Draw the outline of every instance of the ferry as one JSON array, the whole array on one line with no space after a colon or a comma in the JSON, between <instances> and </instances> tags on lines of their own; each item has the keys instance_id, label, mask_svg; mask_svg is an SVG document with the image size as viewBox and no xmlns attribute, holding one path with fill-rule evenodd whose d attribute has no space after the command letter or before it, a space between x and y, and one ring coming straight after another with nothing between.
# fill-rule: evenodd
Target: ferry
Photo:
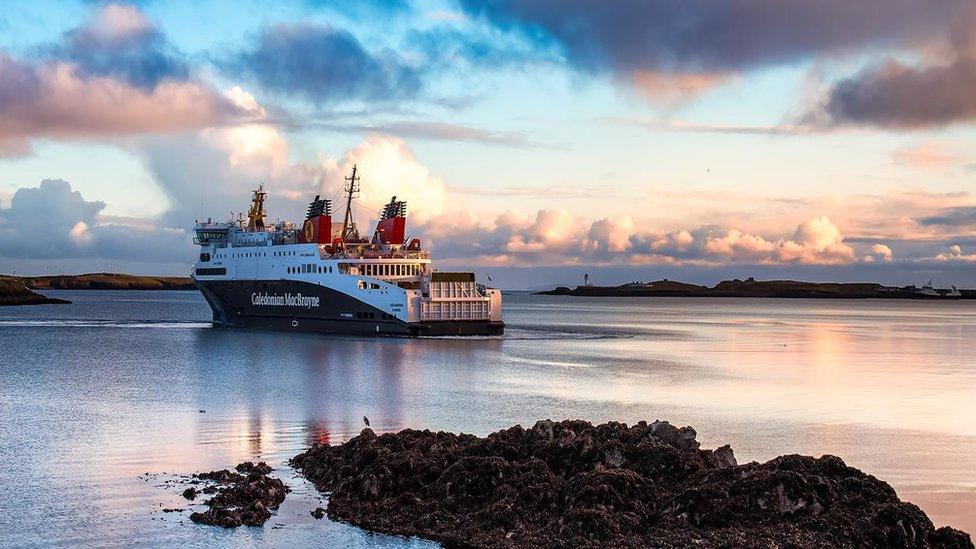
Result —
<instances>
[{"instance_id":1,"label":"ferry","mask_svg":"<svg viewBox=\"0 0 976 549\"><path fill-rule=\"evenodd\" d=\"M194 228L194 243L200 246L199 257L191 269L191 276L213 311L213 324L220 326L346 334L410 336L470 336L499 335L504 332L501 291L478 282L475 272L447 272L437 270L419 238L406 238L406 203L394 196L384 208L372 234L361 236L353 219L353 199L358 196L360 178L354 165L344 187L345 211L341 226L333 226L332 201L316 196L309 205L302 227L290 222L266 223L264 204L267 194L261 187L253 191L251 205L246 217L242 215L225 222L197 222Z\"/></svg>"}]
</instances>

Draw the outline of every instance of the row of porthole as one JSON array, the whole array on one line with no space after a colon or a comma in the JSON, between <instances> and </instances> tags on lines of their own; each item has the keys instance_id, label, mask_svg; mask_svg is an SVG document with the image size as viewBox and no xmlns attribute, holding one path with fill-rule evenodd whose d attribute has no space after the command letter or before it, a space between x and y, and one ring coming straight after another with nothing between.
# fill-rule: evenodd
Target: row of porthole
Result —
<instances>
[{"instance_id":1,"label":"row of porthole","mask_svg":"<svg viewBox=\"0 0 976 549\"><path fill-rule=\"evenodd\" d=\"M229 257L236 258L265 257L267 256L266 252L259 253L257 252L243 252L241 253L231 253ZM295 255L295 252L273 252L273 256L278 256ZM229 254L216 254L215 257L222 258L227 256Z\"/></svg>"},{"instance_id":2,"label":"row of porthole","mask_svg":"<svg viewBox=\"0 0 976 549\"><path fill-rule=\"evenodd\" d=\"M325 273L330 274L333 272L333 267L329 266L317 266L317 269L311 272L321 274ZM288 267L286 271L290 274L300 274L300 267ZM313 269L316 269L316 267L313 266Z\"/></svg>"}]
</instances>

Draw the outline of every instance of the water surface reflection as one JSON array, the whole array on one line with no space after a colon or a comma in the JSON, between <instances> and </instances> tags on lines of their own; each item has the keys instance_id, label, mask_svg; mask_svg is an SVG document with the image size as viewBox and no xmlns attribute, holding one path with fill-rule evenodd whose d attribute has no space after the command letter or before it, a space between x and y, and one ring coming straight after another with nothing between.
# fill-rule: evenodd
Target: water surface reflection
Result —
<instances>
[{"instance_id":1,"label":"water surface reflection","mask_svg":"<svg viewBox=\"0 0 976 549\"><path fill-rule=\"evenodd\" d=\"M367 534L355 528L309 518L308 511L321 503L321 496L289 470L286 460L312 443L342 442L360 431L364 414L379 432L410 427L484 433L516 423L529 424L542 417L633 421L660 418L696 426L706 447L731 443L740 459L767 459L783 453L833 454L892 483L903 497L920 505L937 522L976 531L976 425L976 371L972 364L976 327L976 303L840 302L777 300L585 300L519 295L507 298L508 334L502 339L368 339L209 329L206 304L195 293L64 292L77 303L68 307L27 307L4 313L0 335L6 349L0 379L0 447L11 463L0 471L1 545L28 545L40 539L75 545L111 540L119 544L212 546L239 543L294 545L328 538L349 546L398 545L424 543ZM160 513L161 507L184 506L172 474L208 470L258 458L273 463L296 490L267 528L222 531L194 526L182 516Z\"/></svg>"}]
</instances>

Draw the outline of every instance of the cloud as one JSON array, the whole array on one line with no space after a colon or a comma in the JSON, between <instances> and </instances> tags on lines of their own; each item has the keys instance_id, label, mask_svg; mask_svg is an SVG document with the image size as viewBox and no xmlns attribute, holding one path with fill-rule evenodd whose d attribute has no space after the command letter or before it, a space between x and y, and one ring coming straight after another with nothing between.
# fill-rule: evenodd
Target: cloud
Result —
<instances>
[{"instance_id":1,"label":"cloud","mask_svg":"<svg viewBox=\"0 0 976 549\"><path fill-rule=\"evenodd\" d=\"M0 257L24 259L45 259L98 258L121 259L137 261L144 260L148 251L155 261L182 261L193 254L187 233L182 230L159 227L154 224L136 223L128 224L120 220L103 220L100 215L106 204L100 201L88 201L66 181L49 179L41 182L38 187L17 189L9 208L0 210Z\"/></svg>"},{"instance_id":2,"label":"cloud","mask_svg":"<svg viewBox=\"0 0 976 549\"><path fill-rule=\"evenodd\" d=\"M290 118L282 121L287 127L303 129L315 129L348 133L377 133L428 140L479 143L489 145L529 147L538 147L543 148L549 146L530 139L521 133L493 131L478 127L449 122L400 120L370 124L310 120L307 116L296 119Z\"/></svg>"},{"instance_id":3,"label":"cloud","mask_svg":"<svg viewBox=\"0 0 976 549\"><path fill-rule=\"evenodd\" d=\"M892 261L893 257L893 252L889 246L879 243L871 246L869 254L865 254L862 260L869 263L880 261Z\"/></svg>"},{"instance_id":4,"label":"cloud","mask_svg":"<svg viewBox=\"0 0 976 549\"><path fill-rule=\"evenodd\" d=\"M893 163L903 165L920 168L943 169L957 162L958 158L949 152L944 144L940 143L923 143L907 148L898 150L893 153L892 158Z\"/></svg>"},{"instance_id":5,"label":"cloud","mask_svg":"<svg viewBox=\"0 0 976 549\"><path fill-rule=\"evenodd\" d=\"M388 100L412 97L421 89L420 72L405 63L394 51L368 52L355 36L347 31L324 25L308 23L280 23L264 28L257 37L255 47L239 54L237 58L225 64L226 71L252 77L265 89L285 95L294 95L317 103L365 100Z\"/></svg>"},{"instance_id":6,"label":"cloud","mask_svg":"<svg viewBox=\"0 0 976 549\"><path fill-rule=\"evenodd\" d=\"M26 149L26 142L37 137L68 139L117 136L145 133L170 133L221 124L240 115L240 110L215 91L197 83L169 81L162 82L149 91L109 77L87 77L80 75L73 65L61 63L30 66L0 53L0 142L22 151Z\"/></svg>"},{"instance_id":7,"label":"cloud","mask_svg":"<svg viewBox=\"0 0 976 549\"><path fill-rule=\"evenodd\" d=\"M223 220L229 210L240 212L248 205L250 191L263 184L270 193L268 205L274 216L296 217L313 195L322 170L320 166L292 160L290 144L274 126L263 123L260 117L263 109L250 94L239 88L234 88L226 94L235 105L258 117L255 121L231 126L210 128L187 134L145 136L132 141L131 149L142 158L153 179L167 197L170 205L163 219L173 226L189 226L196 218L212 216Z\"/></svg>"},{"instance_id":8,"label":"cloud","mask_svg":"<svg viewBox=\"0 0 976 549\"><path fill-rule=\"evenodd\" d=\"M924 226L940 226L956 228L972 228L976 227L976 207L972 206L963 206L957 207L945 208L935 215L922 217L917 221Z\"/></svg>"},{"instance_id":9,"label":"cloud","mask_svg":"<svg viewBox=\"0 0 976 549\"><path fill-rule=\"evenodd\" d=\"M59 61L73 64L79 75L118 78L135 87L151 90L164 80L186 81L191 73L188 65L174 53L170 53L166 38L137 7L118 3L108 3L99 8L89 23L66 32L61 43L47 48L47 55Z\"/></svg>"},{"instance_id":10,"label":"cloud","mask_svg":"<svg viewBox=\"0 0 976 549\"><path fill-rule=\"evenodd\" d=\"M604 4L585 0L461 0L461 5L469 16L482 18L501 28L524 33L541 43L556 42L572 65L589 72L609 71L626 81L642 71L688 79L688 75L716 75L790 63L797 60L880 47L896 47L927 42L945 33L969 6L968 0L922 1L865 0L854 2L843 0L757 0L746 2L715 2L704 0L623 0Z\"/></svg>"},{"instance_id":11,"label":"cloud","mask_svg":"<svg viewBox=\"0 0 976 549\"><path fill-rule=\"evenodd\" d=\"M953 21L948 22L933 44L939 47L922 48L916 52L918 59L914 62L906 62L893 56L869 66L850 78L844 79L829 88L818 106L806 115L807 120L823 126L850 125L869 126L892 129L911 129L943 126L976 120L976 33L973 29L976 24L976 7L971 2L959 9Z\"/></svg>"},{"instance_id":12,"label":"cloud","mask_svg":"<svg viewBox=\"0 0 976 549\"><path fill-rule=\"evenodd\" d=\"M617 124L638 126L653 130L658 130L697 133L710 133L719 134L772 136L787 135L806 135L823 130L812 126L783 124L777 125L737 125L704 123L675 120L665 120L634 117L609 117L604 120Z\"/></svg>"},{"instance_id":13,"label":"cloud","mask_svg":"<svg viewBox=\"0 0 976 549\"><path fill-rule=\"evenodd\" d=\"M670 103L681 103L716 87L728 78L727 74L719 73L673 73L640 69L633 71L629 76L632 85L640 94L650 101Z\"/></svg>"},{"instance_id":14,"label":"cloud","mask_svg":"<svg viewBox=\"0 0 976 549\"><path fill-rule=\"evenodd\" d=\"M90 22L64 33L61 43L39 47L36 55L17 59L0 50L0 156L23 155L29 152L31 138L73 139L104 138L150 133L172 133L229 123L247 114L207 84L193 79L188 66L169 51L165 38L136 7L110 3L101 7Z\"/></svg>"},{"instance_id":15,"label":"cloud","mask_svg":"<svg viewBox=\"0 0 976 549\"><path fill-rule=\"evenodd\" d=\"M887 128L918 128L930 126L942 126L976 119L976 58L962 57L947 64L913 67L892 60L879 67L870 68L837 84L829 90L821 110L810 115L812 119L821 118L821 123L877 126Z\"/></svg>"},{"instance_id":16,"label":"cloud","mask_svg":"<svg viewBox=\"0 0 976 549\"><path fill-rule=\"evenodd\" d=\"M365 231L369 220L378 218L378 213L394 194L407 201L411 219L421 221L441 214L444 210L447 190L442 179L431 174L429 170L417 160L412 151L402 139L382 134L374 134L367 137L363 143L345 153L341 159L325 157L320 158L320 164L323 170L320 180L320 191L323 196L336 196L339 203L345 183L344 178L350 174L353 165L357 166L361 182L360 199L355 203L360 206L356 220L361 230ZM336 211L344 211L344 207L337 205Z\"/></svg>"},{"instance_id":17,"label":"cloud","mask_svg":"<svg viewBox=\"0 0 976 549\"><path fill-rule=\"evenodd\" d=\"M959 245L955 244L950 246L948 250L936 256L936 260L946 262L976 262L976 253L965 253Z\"/></svg>"},{"instance_id":18,"label":"cloud","mask_svg":"<svg viewBox=\"0 0 976 549\"><path fill-rule=\"evenodd\" d=\"M799 225L791 238L771 238L732 228L727 229L711 226L690 230L655 231L641 228L628 215L615 219L604 218L588 222L563 210L543 209L533 217L519 212L507 212L490 223L481 223L474 213L451 213L429 219L420 224L420 232L430 240L439 257L471 260L490 265L629 264L778 264L831 265L851 263L857 259L854 249L846 244L838 228L825 217L818 217Z\"/></svg>"}]
</instances>

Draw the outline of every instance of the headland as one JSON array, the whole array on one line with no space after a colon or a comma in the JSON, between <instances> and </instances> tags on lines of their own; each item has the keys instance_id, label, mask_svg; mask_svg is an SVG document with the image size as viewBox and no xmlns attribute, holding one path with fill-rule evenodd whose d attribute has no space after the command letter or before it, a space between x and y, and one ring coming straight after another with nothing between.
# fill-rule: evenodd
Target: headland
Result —
<instances>
[{"instance_id":1,"label":"headland","mask_svg":"<svg viewBox=\"0 0 976 549\"><path fill-rule=\"evenodd\" d=\"M29 305L52 304L67 304L71 301L53 298L49 298L30 289L25 283L24 279L16 277L4 276L0 275L0 306Z\"/></svg>"}]
</instances>

